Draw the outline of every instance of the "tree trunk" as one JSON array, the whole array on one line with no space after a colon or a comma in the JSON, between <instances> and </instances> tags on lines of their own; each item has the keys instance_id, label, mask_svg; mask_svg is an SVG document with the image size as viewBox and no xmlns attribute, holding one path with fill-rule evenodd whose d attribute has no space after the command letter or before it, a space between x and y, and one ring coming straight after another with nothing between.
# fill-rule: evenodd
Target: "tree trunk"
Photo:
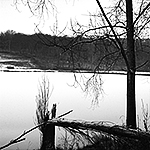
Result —
<instances>
[{"instance_id":1,"label":"tree trunk","mask_svg":"<svg viewBox=\"0 0 150 150\"><path fill-rule=\"evenodd\" d=\"M45 124L44 127L42 141L41 150L55 150L55 125L53 124ZM56 104L53 104L53 106L51 110L51 119L55 118L56 116ZM46 120L46 123L49 119L49 115Z\"/></svg>"},{"instance_id":2,"label":"tree trunk","mask_svg":"<svg viewBox=\"0 0 150 150\"><path fill-rule=\"evenodd\" d=\"M50 124L46 124L45 127L43 134L42 141L41 150L54 150L55 148L55 125Z\"/></svg>"},{"instance_id":3,"label":"tree trunk","mask_svg":"<svg viewBox=\"0 0 150 150\"><path fill-rule=\"evenodd\" d=\"M127 26L127 55L129 66L127 73L127 121L127 126L131 128L136 128L136 110L135 93L135 70L136 72L135 57L134 40L134 30L133 19L133 15L132 0L126 0L126 8Z\"/></svg>"}]
</instances>

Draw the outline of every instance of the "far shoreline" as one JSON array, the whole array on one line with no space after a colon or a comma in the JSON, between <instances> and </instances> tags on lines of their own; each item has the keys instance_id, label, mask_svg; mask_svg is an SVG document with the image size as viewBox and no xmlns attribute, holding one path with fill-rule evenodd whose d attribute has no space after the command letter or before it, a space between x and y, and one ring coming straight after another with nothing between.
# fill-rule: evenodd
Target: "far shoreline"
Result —
<instances>
[{"instance_id":1,"label":"far shoreline","mask_svg":"<svg viewBox=\"0 0 150 150\"><path fill-rule=\"evenodd\" d=\"M0 72L50 72L54 73L58 72L59 74L59 72L66 73L84 73L88 74L86 73L93 74L108 74L112 75L110 74L115 75L127 75L127 72L125 71L114 70L108 71L103 70L99 71L82 70L77 69L79 70L63 69L48 69L32 68L8 68L10 67L4 69L0 69ZM139 76L150 76L150 72L148 71L138 71L134 73L136 74L134 75Z\"/></svg>"}]
</instances>

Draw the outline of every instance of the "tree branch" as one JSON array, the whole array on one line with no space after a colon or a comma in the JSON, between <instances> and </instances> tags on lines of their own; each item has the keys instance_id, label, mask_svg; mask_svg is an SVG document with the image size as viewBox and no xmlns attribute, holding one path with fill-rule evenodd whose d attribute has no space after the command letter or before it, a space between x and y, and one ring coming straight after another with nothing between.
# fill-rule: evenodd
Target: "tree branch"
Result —
<instances>
[{"instance_id":1,"label":"tree branch","mask_svg":"<svg viewBox=\"0 0 150 150\"><path fill-rule=\"evenodd\" d=\"M21 138L23 137L31 132L36 129L48 123L46 122L44 122L40 124L26 131L25 131L20 135L14 139L13 139L8 143L0 147L0 150L1 150L10 146L17 143L24 141L26 138ZM58 119L66 115L67 115L73 111L74 110L71 110L57 117L56 119ZM48 121L52 120L54 119L51 119Z\"/></svg>"},{"instance_id":2,"label":"tree branch","mask_svg":"<svg viewBox=\"0 0 150 150\"><path fill-rule=\"evenodd\" d=\"M148 60L146 61L140 65L135 68L138 69L142 67L148 63L149 61Z\"/></svg>"},{"instance_id":3,"label":"tree branch","mask_svg":"<svg viewBox=\"0 0 150 150\"><path fill-rule=\"evenodd\" d=\"M138 20L143 14L150 6L150 1L145 8L143 10L138 16L133 23L134 26Z\"/></svg>"},{"instance_id":4,"label":"tree branch","mask_svg":"<svg viewBox=\"0 0 150 150\"><path fill-rule=\"evenodd\" d=\"M114 35L115 39L118 44L117 45L118 49L120 49L125 62L127 66L128 70L130 70L129 63L126 55L123 47L115 32L113 26L109 20L106 14L105 13L105 12L99 1L100 0L96 0L97 3L103 15L111 29L111 30Z\"/></svg>"}]
</instances>

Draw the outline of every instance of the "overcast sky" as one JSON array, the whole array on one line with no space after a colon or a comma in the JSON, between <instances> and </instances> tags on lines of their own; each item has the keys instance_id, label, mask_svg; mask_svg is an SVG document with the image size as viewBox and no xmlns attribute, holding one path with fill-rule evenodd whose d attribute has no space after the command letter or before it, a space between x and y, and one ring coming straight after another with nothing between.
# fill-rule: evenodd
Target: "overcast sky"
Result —
<instances>
[{"instance_id":1,"label":"overcast sky","mask_svg":"<svg viewBox=\"0 0 150 150\"><path fill-rule=\"evenodd\" d=\"M27 34L31 34L35 33L35 25L39 24L39 21L40 21L40 30L41 30L46 33L50 33L50 29L53 29L53 26L55 22L55 16L56 16L53 12L51 8L49 8L51 14L49 17L45 17L45 20L43 21L40 20L31 14L28 7L24 7L22 4L18 5L19 12L18 9L17 11L13 3L13 0L0 0L0 17L1 21L0 26L0 32L3 32L9 30L14 30L14 31L23 33ZM88 23L89 19L89 17L87 16L89 12L96 12L98 9L97 4L95 0L53 0L58 11L57 15L58 21L59 31L63 30L67 24L68 29L69 27L71 17L73 20L75 19L79 21L82 24ZM109 0L101 1L102 5L104 6L108 6L109 2Z\"/></svg>"}]
</instances>

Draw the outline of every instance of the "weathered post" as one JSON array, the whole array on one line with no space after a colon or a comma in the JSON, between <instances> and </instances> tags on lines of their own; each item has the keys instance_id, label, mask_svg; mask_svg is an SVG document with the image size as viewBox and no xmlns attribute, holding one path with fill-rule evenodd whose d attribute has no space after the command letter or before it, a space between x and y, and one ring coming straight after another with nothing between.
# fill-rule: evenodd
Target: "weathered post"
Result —
<instances>
[{"instance_id":1,"label":"weathered post","mask_svg":"<svg viewBox=\"0 0 150 150\"><path fill-rule=\"evenodd\" d=\"M42 141L41 150L55 150L55 125L47 124L45 124L44 128L43 137ZM51 119L55 118L56 116L56 104L53 104L53 106L51 110ZM48 121L49 119L49 115L48 113L45 121Z\"/></svg>"}]
</instances>

